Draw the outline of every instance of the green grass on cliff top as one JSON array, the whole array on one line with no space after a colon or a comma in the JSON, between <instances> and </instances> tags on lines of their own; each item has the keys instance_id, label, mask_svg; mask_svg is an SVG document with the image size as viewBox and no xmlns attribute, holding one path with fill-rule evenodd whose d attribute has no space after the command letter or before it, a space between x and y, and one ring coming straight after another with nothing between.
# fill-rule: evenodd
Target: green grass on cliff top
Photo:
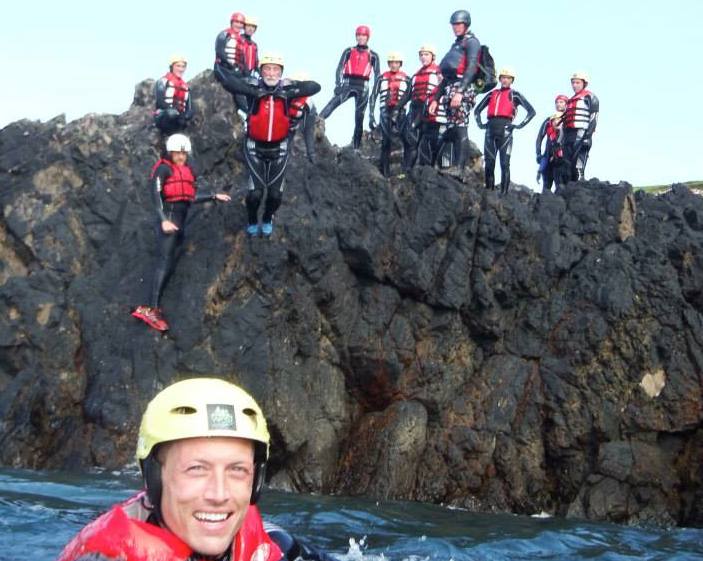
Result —
<instances>
[{"instance_id":1,"label":"green grass on cliff top","mask_svg":"<svg viewBox=\"0 0 703 561\"><path fill-rule=\"evenodd\" d=\"M647 192L656 194L665 192L671 188L671 184L664 185L642 186L635 187L635 190L642 190ZM692 190L703 191L703 181L689 181L682 183L687 186Z\"/></svg>"}]
</instances>

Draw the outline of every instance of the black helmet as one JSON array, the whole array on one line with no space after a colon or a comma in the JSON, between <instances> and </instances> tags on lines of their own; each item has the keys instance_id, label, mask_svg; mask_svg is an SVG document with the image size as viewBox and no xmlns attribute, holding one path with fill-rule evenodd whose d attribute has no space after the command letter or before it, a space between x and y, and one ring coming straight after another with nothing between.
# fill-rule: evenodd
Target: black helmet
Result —
<instances>
[{"instance_id":1,"label":"black helmet","mask_svg":"<svg viewBox=\"0 0 703 561\"><path fill-rule=\"evenodd\" d=\"M450 20L450 24L454 24L463 23L469 28L471 23L471 18L470 13L466 10L457 10L451 15Z\"/></svg>"}]
</instances>

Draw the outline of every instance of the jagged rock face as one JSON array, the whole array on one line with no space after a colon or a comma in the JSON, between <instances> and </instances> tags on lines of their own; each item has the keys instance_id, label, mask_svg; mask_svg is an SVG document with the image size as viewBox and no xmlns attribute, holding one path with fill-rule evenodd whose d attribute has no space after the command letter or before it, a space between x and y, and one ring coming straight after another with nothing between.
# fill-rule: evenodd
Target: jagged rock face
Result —
<instances>
[{"instance_id":1,"label":"jagged rock face","mask_svg":"<svg viewBox=\"0 0 703 561\"><path fill-rule=\"evenodd\" d=\"M189 220L187 243L162 302L173 331L163 338L129 316L131 307L144 301L155 256L154 220L145 180L157 156L150 118L150 83L139 84L131 110L120 116L89 115L66 125L61 118L42 124L20 120L0 131L0 424L0 461L6 465L42 468L116 467L131 462L140 414L155 392L178 378L213 374L239 382L258 398L270 421L272 436L271 484L283 488L444 502L474 509L553 513L597 519L702 525L703 401L703 202L681 186L657 198L599 182L568 186L562 196L513 193L502 199L483 190L477 174L463 184L423 167L404 179L385 180L369 160L318 138L319 164L306 163L297 141L273 241L244 238L246 177L240 149L241 129L228 98L206 73L192 82L198 115L192 131L200 165L211 188L229 190L235 201L229 205L197 205Z\"/></svg>"}]
</instances>

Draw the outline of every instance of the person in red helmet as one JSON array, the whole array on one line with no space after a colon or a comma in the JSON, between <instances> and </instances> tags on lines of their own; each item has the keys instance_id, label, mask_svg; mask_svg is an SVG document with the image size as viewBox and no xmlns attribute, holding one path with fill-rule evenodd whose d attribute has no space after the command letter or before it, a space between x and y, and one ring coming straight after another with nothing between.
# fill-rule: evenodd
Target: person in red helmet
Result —
<instances>
[{"instance_id":1,"label":"person in red helmet","mask_svg":"<svg viewBox=\"0 0 703 561\"><path fill-rule=\"evenodd\" d=\"M442 80L441 72L435 61L436 51L434 46L427 44L421 46L418 53L421 67L411 78L410 87L399 103L401 108L409 101L409 108L402 129L402 136L404 144L404 152L403 169L408 172L414 165L416 161L421 165L434 165L436 159L439 137L440 124L436 114L431 115L428 110L428 106L436 89Z\"/></svg>"},{"instance_id":2,"label":"person in red helmet","mask_svg":"<svg viewBox=\"0 0 703 561\"><path fill-rule=\"evenodd\" d=\"M568 174L567 166L564 159L563 145L564 141L563 116L569 97L560 93L555 99L555 113L544 120L539 130L536 141L536 156L539 167L538 180L542 179L543 192L550 191L554 184L556 188L555 192L559 192ZM544 142L544 151L541 150Z\"/></svg>"},{"instance_id":3,"label":"person in red helmet","mask_svg":"<svg viewBox=\"0 0 703 561\"><path fill-rule=\"evenodd\" d=\"M401 125L404 120L404 113L399 103L410 87L410 80L406 73L401 70L402 62L402 56L397 52L390 52L387 58L389 70L383 73L375 83L370 99L370 110L369 125L372 130L376 128L374 113L376 97L380 99L380 122L382 134L382 139L380 159L380 169L385 178L390 176L390 155L393 138L399 136Z\"/></svg>"},{"instance_id":4,"label":"person in red helmet","mask_svg":"<svg viewBox=\"0 0 703 561\"><path fill-rule=\"evenodd\" d=\"M245 15L240 12L234 12L231 17L229 27L218 34L215 44L215 61L213 69L214 76L228 92L232 93L229 85L232 79L248 75L245 60L246 43L242 35L245 23ZM240 111L247 112L246 101L244 97L232 94L236 106Z\"/></svg>"},{"instance_id":5,"label":"person in red helmet","mask_svg":"<svg viewBox=\"0 0 703 561\"><path fill-rule=\"evenodd\" d=\"M154 124L164 137L177 132L182 132L187 128L187 124L193 118L193 110L189 86L183 78L187 65L187 59L180 55L173 55L169 61L169 71L156 82L155 89L156 110L154 114Z\"/></svg>"},{"instance_id":6,"label":"person in red helmet","mask_svg":"<svg viewBox=\"0 0 703 561\"><path fill-rule=\"evenodd\" d=\"M449 160L452 164L454 173L461 175L469 154L468 124L471 111L475 103L475 90L472 86L479 73L479 58L481 50L480 40L470 31L471 19L468 10L457 10L451 15L449 23L456 38L450 49L442 59L439 65L443 79L436 91L429 108L431 114L437 114L439 102L443 105L447 120L446 129L442 137L439 150L444 151L448 149L451 154Z\"/></svg>"},{"instance_id":7,"label":"person in red helmet","mask_svg":"<svg viewBox=\"0 0 703 561\"><path fill-rule=\"evenodd\" d=\"M186 220L191 204L209 201L230 202L230 196L224 193L215 194L199 190L197 186L197 174L187 161L192 150L190 139L185 135L178 133L169 137L166 143L167 157L159 160L151 171L150 184L155 213L158 219L158 242L159 256L152 281L148 305L140 305L130 314L158 331L165 331L170 328L159 307L160 299L164 288L175 265L177 248L184 242Z\"/></svg>"},{"instance_id":8,"label":"person in red helmet","mask_svg":"<svg viewBox=\"0 0 703 561\"><path fill-rule=\"evenodd\" d=\"M585 169L592 141L592 137L596 129L599 111L599 100L592 92L587 89L589 78L585 72L580 71L573 74L571 78L571 83L574 94L567 102L563 120L565 131L565 156L570 165L570 181L580 181L585 179Z\"/></svg>"},{"instance_id":9,"label":"person in red helmet","mask_svg":"<svg viewBox=\"0 0 703 561\"><path fill-rule=\"evenodd\" d=\"M378 55L367 46L370 36L370 28L365 25L361 25L356 28L356 46L345 49L340 58L335 77L335 84L334 95L320 113L320 118L327 119L337 107L352 97L355 99L355 125L352 142L353 148L360 149L363 130L363 119L368 102L369 84L372 72L376 83L380 74L380 67Z\"/></svg>"},{"instance_id":10,"label":"person in red helmet","mask_svg":"<svg viewBox=\"0 0 703 561\"><path fill-rule=\"evenodd\" d=\"M510 183L510 162L513 140L513 130L524 128L534 117L536 113L533 107L521 93L513 89L512 85L515 79L515 71L507 67L500 70L499 75L500 87L495 89L486 95L477 106L474 112L479 128L486 130L484 145L485 185L488 190L495 190L495 164L497 155L500 154L501 178L501 194L507 194ZM519 106L523 108L527 113L522 121L518 125L513 124ZM487 124L482 123L481 112L487 108Z\"/></svg>"},{"instance_id":11,"label":"person in red helmet","mask_svg":"<svg viewBox=\"0 0 703 561\"><path fill-rule=\"evenodd\" d=\"M248 217L247 236L254 237L260 234L267 239L273 233L273 217L281 204L285 181L285 175L289 154L289 137L291 128L290 105L293 100L311 96L320 91L320 85L314 81L303 81L283 80L282 76L284 64L281 56L271 53L262 55L260 63L260 78L254 83L250 80L239 79L233 82L234 91L246 96L250 108L248 115L244 151L245 161L250 173L249 190L246 199ZM265 191L266 195L261 226L259 227L258 213Z\"/></svg>"}]
</instances>

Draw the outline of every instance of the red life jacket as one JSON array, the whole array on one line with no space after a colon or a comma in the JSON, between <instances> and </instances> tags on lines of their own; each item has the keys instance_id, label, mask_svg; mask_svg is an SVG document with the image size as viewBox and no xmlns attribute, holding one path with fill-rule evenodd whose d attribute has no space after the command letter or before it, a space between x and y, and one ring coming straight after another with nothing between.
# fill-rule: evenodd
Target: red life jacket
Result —
<instances>
[{"instance_id":1,"label":"red life jacket","mask_svg":"<svg viewBox=\"0 0 703 561\"><path fill-rule=\"evenodd\" d=\"M290 101L289 106L288 112L288 116L292 119L299 119L303 116L303 112L307 102L308 97L301 98L296 98Z\"/></svg>"},{"instance_id":2,"label":"red life jacket","mask_svg":"<svg viewBox=\"0 0 703 561\"><path fill-rule=\"evenodd\" d=\"M593 94L584 88L581 92L577 93L568 100L564 116L564 123L567 128L584 129L588 128L591 118L590 104L586 104L585 98Z\"/></svg>"},{"instance_id":3,"label":"red life jacket","mask_svg":"<svg viewBox=\"0 0 703 561\"><path fill-rule=\"evenodd\" d=\"M487 117L489 118L499 117L508 118L512 120L515 116L516 112L516 108L513 102L512 90L509 88L499 88L492 91L488 106L488 112Z\"/></svg>"},{"instance_id":4,"label":"red life jacket","mask_svg":"<svg viewBox=\"0 0 703 561\"><path fill-rule=\"evenodd\" d=\"M243 70L245 66L245 41L240 32L238 32L230 28L225 30L228 37L225 46L226 62L231 66L240 70Z\"/></svg>"},{"instance_id":5,"label":"red life jacket","mask_svg":"<svg viewBox=\"0 0 703 561\"><path fill-rule=\"evenodd\" d=\"M430 98L441 81L441 74L438 65L434 62L421 68L416 72L412 79L412 98L414 101L423 102Z\"/></svg>"},{"instance_id":6,"label":"red life jacket","mask_svg":"<svg viewBox=\"0 0 703 561\"><path fill-rule=\"evenodd\" d=\"M167 104L172 106L181 113L185 112L189 93L189 87L186 81L169 71L164 77L166 79L167 83L165 91L165 101Z\"/></svg>"},{"instance_id":7,"label":"red life jacket","mask_svg":"<svg viewBox=\"0 0 703 561\"><path fill-rule=\"evenodd\" d=\"M380 86L379 95L381 100L387 108L392 108L396 106L401 96L404 94L408 87L407 74L401 70L396 72L387 71L382 74L380 80Z\"/></svg>"},{"instance_id":8,"label":"red life jacket","mask_svg":"<svg viewBox=\"0 0 703 561\"><path fill-rule=\"evenodd\" d=\"M284 99L270 95L259 100L257 112L249 115L248 122L248 135L252 140L267 142L279 142L286 138L290 129L290 120Z\"/></svg>"},{"instance_id":9,"label":"red life jacket","mask_svg":"<svg viewBox=\"0 0 703 561\"><path fill-rule=\"evenodd\" d=\"M169 176L161 187L162 196L166 202L188 201L192 202L195 198L196 191L195 182L195 177L192 170L188 164L178 165L167 159L161 159L155 165L152 170L151 179L153 179L156 171L161 164L165 164L169 167L171 172Z\"/></svg>"},{"instance_id":10,"label":"red life jacket","mask_svg":"<svg viewBox=\"0 0 703 561\"><path fill-rule=\"evenodd\" d=\"M140 504L143 494L139 494L121 505L117 505L94 521L85 526L80 532L64 549L57 561L72 561L90 554L99 554L107 558L123 561L186 561L194 553L189 546L169 530L145 521L149 513ZM235 537L232 549L232 561L279 561L282 556L281 551L265 532L258 509L253 505L248 507L242 526Z\"/></svg>"},{"instance_id":11,"label":"red life jacket","mask_svg":"<svg viewBox=\"0 0 703 561\"><path fill-rule=\"evenodd\" d=\"M363 49L356 47L351 48L349 57L344 67L343 75L345 76L361 78L368 80L371 74L372 68L369 49L365 48Z\"/></svg>"},{"instance_id":12,"label":"red life jacket","mask_svg":"<svg viewBox=\"0 0 703 561\"><path fill-rule=\"evenodd\" d=\"M242 37L243 45L243 55L244 67L247 72L251 72L257 68L258 60L258 45L250 38L246 37Z\"/></svg>"}]
</instances>

